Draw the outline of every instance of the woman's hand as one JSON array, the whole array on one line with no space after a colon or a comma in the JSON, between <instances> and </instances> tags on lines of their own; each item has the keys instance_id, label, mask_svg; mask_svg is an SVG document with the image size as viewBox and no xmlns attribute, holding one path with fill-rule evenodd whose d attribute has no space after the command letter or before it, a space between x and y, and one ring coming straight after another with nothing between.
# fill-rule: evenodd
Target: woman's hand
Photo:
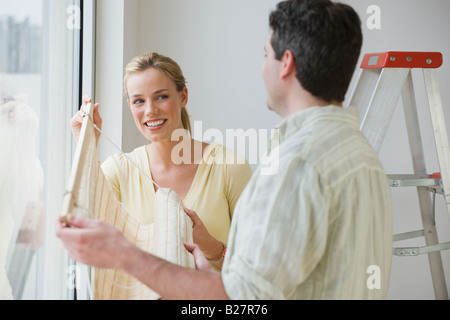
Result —
<instances>
[{"instance_id":1,"label":"woman's hand","mask_svg":"<svg viewBox=\"0 0 450 320\"><path fill-rule=\"evenodd\" d=\"M195 211L185 208L183 209L193 222L193 239L195 244L197 244L200 249L203 253L206 258L211 262L219 261L215 265L220 268L221 268L223 260L222 255L224 248L223 244L217 240L210 234L201 220L198 216Z\"/></svg>"},{"instance_id":2,"label":"woman's hand","mask_svg":"<svg viewBox=\"0 0 450 320\"><path fill-rule=\"evenodd\" d=\"M91 96L83 96L82 101L82 105L80 109L72 118L70 122L72 132L77 143L78 141L82 124L86 109L88 103L92 102ZM93 119L95 125L101 130L102 126L102 117L101 119L98 109L100 104L96 103L98 104L94 104ZM96 143L97 144L100 137L100 132L95 129Z\"/></svg>"},{"instance_id":3,"label":"woman's hand","mask_svg":"<svg viewBox=\"0 0 450 320\"><path fill-rule=\"evenodd\" d=\"M202 252L197 244L184 243L185 248L194 256L195 265L197 270L212 272L216 271L210 266L209 262Z\"/></svg>"}]
</instances>

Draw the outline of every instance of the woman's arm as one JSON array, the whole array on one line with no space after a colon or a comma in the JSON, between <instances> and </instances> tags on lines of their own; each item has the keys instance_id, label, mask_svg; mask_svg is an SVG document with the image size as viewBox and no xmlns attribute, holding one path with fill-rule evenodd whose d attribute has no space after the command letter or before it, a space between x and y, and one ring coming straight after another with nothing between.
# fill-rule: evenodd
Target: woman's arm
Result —
<instances>
[{"instance_id":1,"label":"woman's arm","mask_svg":"<svg viewBox=\"0 0 450 320\"><path fill-rule=\"evenodd\" d=\"M195 211L184 208L186 214L190 217L193 222L193 239L209 262L212 262L217 268L221 269L223 261L223 257L225 248L224 244L216 239L210 234L201 220L198 216Z\"/></svg>"}]
</instances>

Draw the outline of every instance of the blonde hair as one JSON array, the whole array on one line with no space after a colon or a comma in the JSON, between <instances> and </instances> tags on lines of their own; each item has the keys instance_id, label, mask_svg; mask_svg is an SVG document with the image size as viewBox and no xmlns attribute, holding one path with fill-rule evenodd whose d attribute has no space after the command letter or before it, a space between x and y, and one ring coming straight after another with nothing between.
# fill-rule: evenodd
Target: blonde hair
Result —
<instances>
[{"instance_id":1,"label":"blonde hair","mask_svg":"<svg viewBox=\"0 0 450 320\"><path fill-rule=\"evenodd\" d=\"M174 81L176 86L176 91L181 92L186 86L186 80L179 65L175 61L168 57L167 57L154 52L143 54L132 59L127 65L125 69L124 82L124 89L128 100L129 98L127 88L128 77L134 73L144 71L150 68L154 68L162 71ZM181 117L183 128L191 134L191 127L189 115L185 106L181 111Z\"/></svg>"}]
</instances>

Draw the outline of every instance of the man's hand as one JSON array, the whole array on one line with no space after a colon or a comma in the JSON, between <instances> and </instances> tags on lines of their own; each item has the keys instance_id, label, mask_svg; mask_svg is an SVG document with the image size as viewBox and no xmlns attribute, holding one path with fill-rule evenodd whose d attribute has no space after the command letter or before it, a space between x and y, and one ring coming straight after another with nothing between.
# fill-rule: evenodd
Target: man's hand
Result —
<instances>
[{"instance_id":1,"label":"man's hand","mask_svg":"<svg viewBox=\"0 0 450 320\"><path fill-rule=\"evenodd\" d=\"M56 224L56 236L61 239L63 247L67 250L71 258L84 264L96 267L120 269L126 261L125 255L128 249L133 246L117 229L110 225L101 221L79 218L80 217L68 216L68 224L59 219Z\"/></svg>"}]
</instances>

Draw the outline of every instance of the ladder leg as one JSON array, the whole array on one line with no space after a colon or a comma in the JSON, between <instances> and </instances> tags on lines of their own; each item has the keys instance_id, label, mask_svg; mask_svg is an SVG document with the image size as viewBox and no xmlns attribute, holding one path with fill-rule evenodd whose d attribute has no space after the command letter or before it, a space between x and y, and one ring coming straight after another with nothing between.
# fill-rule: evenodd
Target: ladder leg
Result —
<instances>
[{"instance_id":1,"label":"ladder leg","mask_svg":"<svg viewBox=\"0 0 450 320\"><path fill-rule=\"evenodd\" d=\"M433 209L429 191L424 187L417 187L420 208L425 240L427 246L434 245L439 243L435 222L432 215ZM445 275L443 267L441 252L439 251L427 253L429 262L435 296L437 300L448 300L449 298L445 279Z\"/></svg>"},{"instance_id":2,"label":"ladder leg","mask_svg":"<svg viewBox=\"0 0 450 320\"><path fill-rule=\"evenodd\" d=\"M429 104L430 113L433 126L435 140L439 162L445 198L449 215L450 215L450 184L449 186L450 178L450 149L442 104L442 103L435 69L423 69L425 83Z\"/></svg>"},{"instance_id":3,"label":"ladder leg","mask_svg":"<svg viewBox=\"0 0 450 320\"><path fill-rule=\"evenodd\" d=\"M419 123L411 73L409 73L406 80L402 93L402 97L406 124L414 171L415 174L426 174L426 169L424 153L421 137ZM426 246L438 244L438 237L433 215L433 206L429 191L424 187L417 187L419 202ZM429 262L436 299L448 299L448 293L446 285L441 254L440 251L428 253Z\"/></svg>"},{"instance_id":4,"label":"ladder leg","mask_svg":"<svg viewBox=\"0 0 450 320\"><path fill-rule=\"evenodd\" d=\"M363 120L361 124L361 130L378 154L386 132L392 117L392 115L397 104L407 76L410 71L408 68L387 68L382 70L374 92L368 106Z\"/></svg>"},{"instance_id":5,"label":"ladder leg","mask_svg":"<svg viewBox=\"0 0 450 320\"><path fill-rule=\"evenodd\" d=\"M363 116L366 112L370 101L371 95L367 93L373 92L380 76L381 69L362 69L357 80L357 84L352 92L350 101L349 105L357 108L360 116L360 121L363 121Z\"/></svg>"}]
</instances>

